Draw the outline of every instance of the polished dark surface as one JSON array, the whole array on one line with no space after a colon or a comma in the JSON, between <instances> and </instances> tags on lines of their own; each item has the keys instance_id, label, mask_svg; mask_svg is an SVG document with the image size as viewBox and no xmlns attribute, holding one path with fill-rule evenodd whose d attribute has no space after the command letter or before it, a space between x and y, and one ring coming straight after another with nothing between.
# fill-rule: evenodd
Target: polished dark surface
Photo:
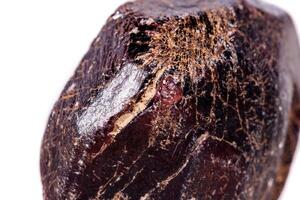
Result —
<instances>
[{"instance_id":1,"label":"polished dark surface","mask_svg":"<svg viewBox=\"0 0 300 200\"><path fill-rule=\"evenodd\" d=\"M41 156L41 171L45 200L69 199L160 199L164 200L189 199L277 199L285 182L298 138L299 111L298 106L298 79L300 64L298 42L292 22L286 13L274 7L257 1L237 0L187 0L184 4L179 0L140 0L122 5L108 20L84 57L53 108L43 140Z\"/></svg>"}]
</instances>

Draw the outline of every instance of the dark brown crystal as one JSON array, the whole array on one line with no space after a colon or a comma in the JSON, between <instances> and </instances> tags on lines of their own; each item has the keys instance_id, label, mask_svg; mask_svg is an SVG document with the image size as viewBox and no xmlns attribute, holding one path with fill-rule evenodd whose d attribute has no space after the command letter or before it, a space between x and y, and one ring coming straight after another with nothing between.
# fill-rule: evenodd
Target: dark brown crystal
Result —
<instances>
[{"instance_id":1,"label":"dark brown crystal","mask_svg":"<svg viewBox=\"0 0 300 200\"><path fill-rule=\"evenodd\" d=\"M298 138L299 114L299 51L297 37L290 17L284 12L272 6L253 0L138 0L121 6L108 20L84 57L56 103L51 114L42 144L41 159L41 173L45 200L86 200L90 199L137 200L221 199L274 200L278 198L285 182Z\"/></svg>"}]
</instances>

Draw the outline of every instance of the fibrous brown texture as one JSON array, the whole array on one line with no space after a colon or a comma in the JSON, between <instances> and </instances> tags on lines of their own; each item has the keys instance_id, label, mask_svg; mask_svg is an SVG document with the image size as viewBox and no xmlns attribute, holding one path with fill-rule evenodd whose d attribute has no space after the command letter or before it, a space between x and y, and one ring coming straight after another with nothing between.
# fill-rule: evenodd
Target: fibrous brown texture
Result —
<instances>
[{"instance_id":1,"label":"fibrous brown texture","mask_svg":"<svg viewBox=\"0 0 300 200\"><path fill-rule=\"evenodd\" d=\"M138 0L121 6L109 19L83 59L55 105L49 120L42 145L41 162L41 171L45 200L70 199L156 199L168 200L185 199L277 199L285 182L298 138L299 113L298 108L299 81L297 77L300 68L298 42L292 22L287 14L276 8L257 1L245 0Z\"/></svg>"}]
</instances>

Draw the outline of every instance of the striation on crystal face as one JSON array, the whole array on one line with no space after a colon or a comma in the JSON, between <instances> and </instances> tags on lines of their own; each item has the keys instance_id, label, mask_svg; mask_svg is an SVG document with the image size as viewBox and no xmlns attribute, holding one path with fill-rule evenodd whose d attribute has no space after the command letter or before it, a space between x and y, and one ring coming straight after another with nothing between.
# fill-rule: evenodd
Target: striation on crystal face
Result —
<instances>
[{"instance_id":1,"label":"striation on crystal face","mask_svg":"<svg viewBox=\"0 0 300 200\"><path fill-rule=\"evenodd\" d=\"M42 145L40 162L44 196L44 200L77 199L133 199L149 200L210 199L257 199L274 200L278 198L286 180L298 138L299 116L299 96L300 54L297 37L292 21L286 13L277 8L255 0L138 0L123 5L109 18L60 96L49 119Z\"/></svg>"},{"instance_id":2,"label":"striation on crystal face","mask_svg":"<svg viewBox=\"0 0 300 200\"><path fill-rule=\"evenodd\" d=\"M126 64L120 71L112 81L104 88L102 90L97 96L95 100L82 114L77 121L77 123L79 134L87 134L92 133L98 129L103 127L108 121L111 117L117 114L122 111L124 104L128 104L130 100L138 91L141 85L144 78L143 71L141 68L139 68L132 64Z\"/></svg>"}]
</instances>

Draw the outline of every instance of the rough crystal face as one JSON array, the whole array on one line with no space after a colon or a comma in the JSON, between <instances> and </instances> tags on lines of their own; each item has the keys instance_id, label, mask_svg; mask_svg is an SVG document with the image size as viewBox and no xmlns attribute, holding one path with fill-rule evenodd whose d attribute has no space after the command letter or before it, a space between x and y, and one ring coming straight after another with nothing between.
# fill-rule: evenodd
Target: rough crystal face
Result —
<instances>
[{"instance_id":1,"label":"rough crystal face","mask_svg":"<svg viewBox=\"0 0 300 200\"><path fill-rule=\"evenodd\" d=\"M281 191L288 173L296 145L299 120L297 116L300 67L298 42L292 22L286 13L274 7L252 0L165 0L138 0L123 5L109 18L60 96L52 111L44 137L41 154L41 170L44 193L44 199L51 200L64 199L139 199L143 200L210 199L277 199Z\"/></svg>"}]
</instances>

